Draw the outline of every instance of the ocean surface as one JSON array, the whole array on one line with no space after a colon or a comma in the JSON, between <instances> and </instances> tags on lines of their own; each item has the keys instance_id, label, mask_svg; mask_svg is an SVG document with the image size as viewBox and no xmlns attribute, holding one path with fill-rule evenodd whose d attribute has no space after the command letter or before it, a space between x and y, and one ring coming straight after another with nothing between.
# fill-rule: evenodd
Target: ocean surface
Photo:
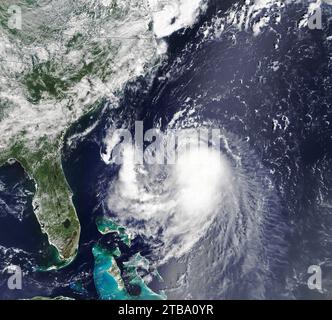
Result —
<instances>
[{"instance_id":1,"label":"ocean surface","mask_svg":"<svg viewBox=\"0 0 332 320\"><path fill-rule=\"evenodd\" d=\"M308 9L304 2L283 6L279 4L262 9L260 16L269 18L261 32L256 35L248 28L228 22L232 12L241 12L244 2L224 1L212 4L193 28L176 32L166 39L169 45L167 59L155 74L135 79L127 84L120 106L115 107L107 100L95 111L74 124L67 133L63 149L63 168L74 195L73 199L82 227L79 251L76 260L63 270L44 272L37 269L53 257L32 212L31 201L35 187L17 163L0 168L0 270L10 263L21 265L24 272L23 290L11 291L6 288L7 272L0 274L0 298L30 298L36 296L64 296L80 299L112 298L112 281L105 293L100 282L94 280L96 248L104 248L114 257L127 291L116 293L115 298L135 299L154 296L178 299L272 299L330 299L332 290L331 186L332 182L331 80L332 28L331 19L332 7L323 5L324 30L313 30L296 26ZM170 213L166 210L171 206L172 185L158 179L154 169L147 167L148 177L137 174L137 185L141 186L148 182L145 192L150 196L162 189L166 195L163 199L147 202L122 197L119 179L121 168L104 161L110 134L114 128L127 127L133 132L135 121L143 121L145 130L156 127L163 131L199 127L220 129L223 137L221 151L228 164L232 183L222 192L222 201L207 215L208 207L200 213L201 221L195 215L188 231L178 210ZM101 234L96 225L97 217L106 217L124 227L133 240L129 248L119 233ZM323 272L323 292L308 290L308 267L319 264ZM70 137L84 132L97 122L92 131L73 142ZM176 254L182 246L188 246L188 252ZM110 259L106 259L105 268L111 267ZM145 216L147 211L154 213L148 220ZM113 254L118 247L121 253ZM182 235L183 227L187 236Z\"/></svg>"}]
</instances>

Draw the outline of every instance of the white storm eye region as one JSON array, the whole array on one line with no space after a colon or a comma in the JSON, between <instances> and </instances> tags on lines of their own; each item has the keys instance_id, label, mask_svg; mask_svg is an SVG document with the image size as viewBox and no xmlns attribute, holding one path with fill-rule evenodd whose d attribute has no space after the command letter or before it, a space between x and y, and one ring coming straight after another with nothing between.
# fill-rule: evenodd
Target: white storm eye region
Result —
<instances>
[{"instance_id":1,"label":"white storm eye region","mask_svg":"<svg viewBox=\"0 0 332 320\"><path fill-rule=\"evenodd\" d=\"M225 162L221 157L220 153L212 149L206 148L201 149L191 150L189 152L185 153L179 158L175 171L175 178L177 182L178 198L181 210L181 214L187 217L197 217L201 215L205 216L211 214L217 205L220 198L220 193L226 184L225 182L229 180L229 170Z\"/></svg>"},{"instance_id":2,"label":"white storm eye region","mask_svg":"<svg viewBox=\"0 0 332 320\"><path fill-rule=\"evenodd\" d=\"M162 256L165 261L173 256L179 257L191 250L192 248L207 231L215 216L219 213L222 202L231 189L231 171L226 159L215 149L204 146L186 149L178 146L178 158L175 164L169 165L136 165L133 147L129 145L124 148L123 161L117 178L112 180L108 197L108 207L115 216L117 221L127 227L134 234L143 236L148 239L152 239L162 243Z\"/></svg>"}]
</instances>

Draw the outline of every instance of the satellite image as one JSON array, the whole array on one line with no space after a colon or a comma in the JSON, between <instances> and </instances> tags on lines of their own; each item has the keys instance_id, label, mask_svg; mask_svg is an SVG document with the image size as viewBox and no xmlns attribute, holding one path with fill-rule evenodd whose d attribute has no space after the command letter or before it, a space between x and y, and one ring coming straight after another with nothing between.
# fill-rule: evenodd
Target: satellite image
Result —
<instances>
[{"instance_id":1,"label":"satellite image","mask_svg":"<svg viewBox=\"0 0 332 320\"><path fill-rule=\"evenodd\" d=\"M0 0L0 300L312 300L332 300L332 0Z\"/></svg>"}]
</instances>

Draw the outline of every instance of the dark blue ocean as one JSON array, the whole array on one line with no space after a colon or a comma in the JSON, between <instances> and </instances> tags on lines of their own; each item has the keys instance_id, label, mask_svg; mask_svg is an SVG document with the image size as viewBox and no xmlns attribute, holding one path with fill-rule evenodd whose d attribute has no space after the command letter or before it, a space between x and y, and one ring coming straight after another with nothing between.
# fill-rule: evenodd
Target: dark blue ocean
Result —
<instances>
[{"instance_id":1,"label":"dark blue ocean","mask_svg":"<svg viewBox=\"0 0 332 320\"><path fill-rule=\"evenodd\" d=\"M96 228L95 218L106 213L105 202L109 182L117 173L116 168L106 165L99 157L107 130L111 125L133 127L135 120L143 121L146 131L158 123L165 129L177 112L181 111L189 97L201 106L198 113L201 121L213 119L241 145L247 154L246 166L249 179L255 179L255 172L262 172L274 182L275 190L266 210L267 217L261 241L266 250L267 270L255 269L246 275L241 260L228 265L225 274L209 267L222 262L210 259L212 253L194 262L192 273L187 276L189 285L186 290L169 293L171 298L188 297L188 290L193 298L221 299L244 298L310 299L331 298L332 290L332 187L332 110L332 42L326 39L332 34L331 7L324 6L324 30L299 29L296 25L305 12L306 7L302 3L281 9L281 22L270 26L257 37L244 30L230 29L219 38L205 40L201 29L212 23L213 19L222 16L235 1L212 2L209 9L193 29L177 32L168 39L169 51L167 60L154 76L152 84L144 78L137 79L127 85L119 108L115 109L105 100L100 108L73 125L67 133L63 148L63 169L74 195L73 199L82 227L79 251L76 259L71 265L59 271L41 272L33 269L51 257L46 239L42 234L32 211L33 183L17 163L0 167L0 270L8 263L20 265L25 273L23 280L23 290L11 291L7 289L7 273L0 274L0 299L29 298L36 296L66 296L78 299L98 299L92 276L94 264L91 247L98 242L106 246L119 245L124 254L117 260L119 266L137 252L149 258L151 250L142 237L136 237L130 250L114 235L101 236ZM176 261L162 267L159 271L165 282L154 281L149 285L155 290L168 289L177 273L186 272L186 260ZM323 272L323 292L309 290L307 286L309 265L320 265ZM99 125L87 136L70 147L66 140L75 133L82 132L96 121ZM264 272L264 276L259 277L259 289L254 283L259 272ZM202 243L214 243L208 234ZM226 289L217 283L230 283ZM277 60L279 68L271 68ZM8 248L21 249L12 252Z\"/></svg>"}]
</instances>

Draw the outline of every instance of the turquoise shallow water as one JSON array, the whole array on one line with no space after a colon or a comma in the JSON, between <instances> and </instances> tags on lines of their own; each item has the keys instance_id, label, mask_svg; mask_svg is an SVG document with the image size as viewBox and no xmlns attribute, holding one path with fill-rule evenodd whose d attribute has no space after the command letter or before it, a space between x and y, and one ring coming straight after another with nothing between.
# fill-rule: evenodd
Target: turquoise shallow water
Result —
<instances>
[{"instance_id":1,"label":"turquoise shallow water","mask_svg":"<svg viewBox=\"0 0 332 320\"><path fill-rule=\"evenodd\" d=\"M116 262L115 258L120 256L121 254L118 248L111 250L105 248L98 244L93 247L93 255L95 260L94 275L94 282L100 299L105 300L159 300L166 299L165 294L156 294L146 285L142 278L138 275L136 263L131 263L126 269L129 275L130 281L129 280L130 285L137 285L140 289L138 295L133 296L128 293L125 287L121 276L121 272ZM139 264L140 260L139 258L134 260Z\"/></svg>"},{"instance_id":2,"label":"turquoise shallow water","mask_svg":"<svg viewBox=\"0 0 332 320\"><path fill-rule=\"evenodd\" d=\"M131 239L127 232L125 228L116 224L115 222L110 219L106 217L102 216L103 217L97 217L96 222L97 227L99 232L103 235L105 235L111 233L118 233L118 234L120 238L126 245L130 247L131 243Z\"/></svg>"},{"instance_id":3,"label":"turquoise shallow water","mask_svg":"<svg viewBox=\"0 0 332 320\"><path fill-rule=\"evenodd\" d=\"M139 254L136 254L131 260L124 263L123 266L123 270L126 274L127 279L129 279L127 285L137 288L137 293L134 295L130 294L127 290L119 267L116 261L122 254L119 248L117 247L111 249L107 248L100 244L96 244L92 250L95 261L94 271L93 273L95 286L100 299L105 300L160 300L168 298L164 293L158 294L152 291L146 284L137 271L139 266L144 266L144 268L149 269L149 262ZM126 228L118 225L110 218L104 216L96 218L96 223L98 230L102 235L106 235L110 233L117 233L122 242L129 247L131 246L131 242L130 235L126 232Z\"/></svg>"}]
</instances>

